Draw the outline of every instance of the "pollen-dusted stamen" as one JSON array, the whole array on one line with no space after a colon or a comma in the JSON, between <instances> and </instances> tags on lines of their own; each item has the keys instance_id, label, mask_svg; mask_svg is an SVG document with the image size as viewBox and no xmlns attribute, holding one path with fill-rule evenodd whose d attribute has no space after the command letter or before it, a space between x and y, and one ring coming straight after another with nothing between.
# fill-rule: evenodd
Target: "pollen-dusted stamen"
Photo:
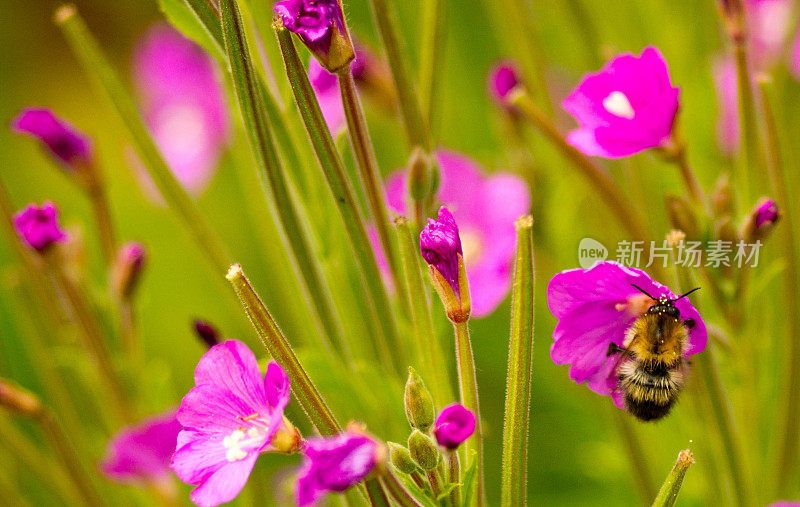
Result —
<instances>
[{"instance_id":1,"label":"pollen-dusted stamen","mask_svg":"<svg viewBox=\"0 0 800 507\"><path fill-rule=\"evenodd\" d=\"M258 413L254 413L252 414L244 417L240 416L236 416L241 420L246 422L249 421L250 421L258 417L259 415Z\"/></svg>"}]
</instances>

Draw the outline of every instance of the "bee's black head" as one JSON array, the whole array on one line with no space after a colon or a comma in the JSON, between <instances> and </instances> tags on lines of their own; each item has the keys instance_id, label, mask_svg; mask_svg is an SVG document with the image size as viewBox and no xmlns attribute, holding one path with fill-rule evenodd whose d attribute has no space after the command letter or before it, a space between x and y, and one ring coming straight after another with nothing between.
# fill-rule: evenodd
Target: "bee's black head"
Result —
<instances>
[{"instance_id":1,"label":"bee's black head","mask_svg":"<svg viewBox=\"0 0 800 507\"><path fill-rule=\"evenodd\" d=\"M687 296L697 290L699 290L699 287L693 289L674 299L670 299L663 295L655 298L643 289L632 283L632 286L649 297L657 302L649 308L647 313L654 314L664 314L672 317L676 319L680 319L680 310L675 306L675 302Z\"/></svg>"}]
</instances>

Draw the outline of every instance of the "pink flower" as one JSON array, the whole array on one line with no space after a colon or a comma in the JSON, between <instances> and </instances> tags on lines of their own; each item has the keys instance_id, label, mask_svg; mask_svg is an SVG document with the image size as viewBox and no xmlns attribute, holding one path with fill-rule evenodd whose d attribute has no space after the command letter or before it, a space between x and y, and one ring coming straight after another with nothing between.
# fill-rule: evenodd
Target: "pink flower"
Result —
<instances>
[{"instance_id":1,"label":"pink flower","mask_svg":"<svg viewBox=\"0 0 800 507\"><path fill-rule=\"evenodd\" d=\"M280 0L274 4L275 17L280 19L283 27L296 34L320 63L333 73L346 65L353 59L354 51L346 28L340 0Z\"/></svg>"},{"instance_id":2,"label":"pink flower","mask_svg":"<svg viewBox=\"0 0 800 507\"><path fill-rule=\"evenodd\" d=\"M629 54L618 56L599 72L587 75L576 89L561 104L579 122L579 128L569 133L567 141L587 155L614 158L629 156L647 149L662 146L669 142L673 125L679 106L679 89L671 84L666 62L660 52L655 47L647 47L639 57Z\"/></svg>"},{"instance_id":3,"label":"pink flower","mask_svg":"<svg viewBox=\"0 0 800 507\"><path fill-rule=\"evenodd\" d=\"M150 29L140 41L133 58L133 71L136 90L139 96L143 114L157 145L176 178L187 190L196 195L206 188L214 174L223 150L229 141L230 120L216 62L199 47L166 24L159 23ZM148 180L145 185L152 188L153 184Z\"/></svg>"},{"instance_id":4,"label":"pink flower","mask_svg":"<svg viewBox=\"0 0 800 507\"><path fill-rule=\"evenodd\" d=\"M793 75L800 81L800 32L798 32L798 35L793 44L793 45L790 57L790 69Z\"/></svg>"},{"instance_id":5,"label":"pink flower","mask_svg":"<svg viewBox=\"0 0 800 507\"><path fill-rule=\"evenodd\" d=\"M30 247L39 252L43 252L55 243L66 241L67 236L61 228L58 221L58 208L54 203L47 201L40 208L32 203L14 216L14 226L21 239Z\"/></svg>"},{"instance_id":6,"label":"pink flower","mask_svg":"<svg viewBox=\"0 0 800 507\"><path fill-rule=\"evenodd\" d=\"M428 218L428 223L420 233L420 248L421 254L426 263L436 268L439 272L450 285L455 294L459 295L459 256L463 256L462 246L460 240L458 227L452 215L445 205L438 210L438 220Z\"/></svg>"},{"instance_id":7,"label":"pink flower","mask_svg":"<svg viewBox=\"0 0 800 507\"><path fill-rule=\"evenodd\" d=\"M308 76L317 97L323 116L332 135L336 136L342 133L346 127L346 119L343 107L337 76L325 70L316 59L312 57L309 63Z\"/></svg>"},{"instance_id":8,"label":"pink flower","mask_svg":"<svg viewBox=\"0 0 800 507\"><path fill-rule=\"evenodd\" d=\"M557 364L570 364L570 378L577 383L586 382L590 389L602 395L613 395L615 403L622 408L622 393L615 391L618 381L614 369L617 360L616 356L608 356L607 352L611 343L624 348L626 330L654 303L631 284L637 285L656 298L663 295L673 300L676 296L665 286L651 279L647 273L638 269L625 267L615 262L607 261L598 263L588 270L578 269L564 271L554 276L548 285L547 294L548 307L558 321L553 336L554 342L551 348L551 358ZM683 319L692 319L696 322L690 331L684 354L689 355L701 352L705 349L707 338L706 327L699 314L685 297L675 303Z\"/></svg>"},{"instance_id":9,"label":"pink flower","mask_svg":"<svg viewBox=\"0 0 800 507\"><path fill-rule=\"evenodd\" d=\"M510 173L498 172L486 177L476 162L455 152L440 149L436 154L441 176L441 183L436 196L439 202L447 206L458 225L464 260L469 282L473 317L481 317L492 313L507 295L510 287L516 236L514 221L522 215L529 212L531 197L527 184L519 177ZM387 181L387 202L392 211L401 215L408 215L407 171L401 171L390 176Z\"/></svg>"},{"instance_id":10,"label":"pink flower","mask_svg":"<svg viewBox=\"0 0 800 507\"><path fill-rule=\"evenodd\" d=\"M476 418L473 412L458 403L454 403L442 409L435 422L433 432L438 444L441 446L452 450L457 448L474 433L476 426Z\"/></svg>"},{"instance_id":11,"label":"pink flower","mask_svg":"<svg viewBox=\"0 0 800 507\"><path fill-rule=\"evenodd\" d=\"M500 61L492 67L489 73L488 80L488 88L490 96L498 104L504 107L510 92L522 82L519 69L515 63L510 61Z\"/></svg>"},{"instance_id":12,"label":"pink flower","mask_svg":"<svg viewBox=\"0 0 800 507\"><path fill-rule=\"evenodd\" d=\"M352 432L348 432L332 437L320 437L307 439L303 448L304 460L297 479L296 496L297 504L302 507L312 504L328 492L342 492L364 479L373 469L378 461L379 444L367 436Z\"/></svg>"},{"instance_id":13,"label":"pink flower","mask_svg":"<svg viewBox=\"0 0 800 507\"><path fill-rule=\"evenodd\" d=\"M234 499L244 486L261 452L277 451L291 452L297 444L299 436L282 415L290 397L289 380L283 369L275 362L269 362L265 378L261 374L255 357L243 342L232 340L212 347L201 359L195 371L195 385L183 399L177 417L184 429L178 434L177 445L171 466L180 479L189 484L199 485L191 494L192 501L201 506L214 506Z\"/></svg>"},{"instance_id":14,"label":"pink flower","mask_svg":"<svg viewBox=\"0 0 800 507\"><path fill-rule=\"evenodd\" d=\"M722 152L728 155L732 155L738 151L740 141L738 95L738 86L735 62L730 58L726 58L715 63L713 69L713 77L718 99L718 106L717 139Z\"/></svg>"},{"instance_id":15,"label":"pink flower","mask_svg":"<svg viewBox=\"0 0 800 507\"><path fill-rule=\"evenodd\" d=\"M764 70L774 65L784 52L784 46L792 26L792 16L793 6L791 0L746 0L744 4L747 12L748 31L751 45L751 60L756 70Z\"/></svg>"},{"instance_id":16,"label":"pink flower","mask_svg":"<svg viewBox=\"0 0 800 507\"><path fill-rule=\"evenodd\" d=\"M22 110L12 122L11 127L15 132L32 136L40 141L45 148L68 170L78 170L92 163L93 153L91 140L85 135L68 122L57 116L50 110L45 108L27 108Z\"/></svg>"},{"instance_id":17,"label":"pink flower","mask_svg":"<svg viewBox=\"0 0 800 507\"><path fill-rule=\"evenodd\" d=\"M176 418L176 409L171 409L162 414L149 418L134 426L126 427L114 436L107 446L106 454L100 465L101 472L113 480L122 483L157 483L165 481L171 476L170 461L175 450L178 435L181 430L181 426Z\"/></svg>"}]
</instances>

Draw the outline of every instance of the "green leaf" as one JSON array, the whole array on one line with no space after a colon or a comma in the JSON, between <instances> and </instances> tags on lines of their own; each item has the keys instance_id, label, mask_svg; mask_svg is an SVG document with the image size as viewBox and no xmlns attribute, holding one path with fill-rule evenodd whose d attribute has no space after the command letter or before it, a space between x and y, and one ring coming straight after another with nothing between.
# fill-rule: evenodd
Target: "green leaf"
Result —
<instances>
[{"instance_id":1,"label":"green leaf","mask_svg":"<svg viewBox=\"0 0 800 507\"><path fill-rule=\"evenodd\" d=\"M393 471L396 477L402 482L404 487L408 490L415 499L425 507L440 507L439 503L431 497L428 491L421 489L408 475L401 472L392 466Z\"/></svg>"},{"instance_id":2,"label":"green leaf","mask_svg":"<svg viewBox=\"0 0 800 507\"><path fill-rule=\"evenodd\" d=\"M171 24L185 36L199 45L217 59L221 59L223 56L221 49L189 6L182 0L158 0L160 9Z\"/></svg>"},{"instance_id":3,"label":"green leaf","mask_svg":"<svg viewBox=\"0 0 800 507\"><path fill-rule=\"evenodd\" d=\"M463 485L462 489L463 493L463 506L468 507L471 505L472 498L474 494L474 484L476 476L477 466L477 461L475 458L477 453L473 450L466 461L470 464L463 478Z\"/></svg>"}]
</instances>

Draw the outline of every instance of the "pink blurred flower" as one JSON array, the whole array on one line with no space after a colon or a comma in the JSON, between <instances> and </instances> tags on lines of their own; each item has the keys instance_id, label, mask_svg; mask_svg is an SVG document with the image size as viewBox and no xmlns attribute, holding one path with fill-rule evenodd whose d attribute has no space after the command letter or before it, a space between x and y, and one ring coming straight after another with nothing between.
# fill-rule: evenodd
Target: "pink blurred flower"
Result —
<instances>
[{"instance_id":1,"label":"pink blurred flower","mask_svg":"<svg viewBox=\"0 0 800 507\"><path fill-rule=\"evenodd\" d=\"M115 435L108 444L106 454L100 465L101 472L114 481L125 483L160 483L171 477L170 461L175 450L178 434L182 429L176 418L176 409L172 408L162 414L147 419L134 426L128 426Z\"/></svg>"},{"instance_id":2,"label":"pink blurred flower","mask_svg":"<svg viewBox=\"0 0 800 507\"><path fill-rule=\"evenodd\" d=\"M618 56L599 72L587 75L576 89L561 104L579 122L579 128L569 133L568 141L587 155L614 158L629 156L644 150L662 146L669 142L673 125L679 106L679 89L671 84L666 62L660 52L655 47L647 47L639 57L629 54Z\"/></svg>"},{"instance_id":3,"label":"pink blurred flower","mask_svg":"<svg viewBox=\"0 0 800 507\"><path fill-rule=\"evenodd\" d=\"M512 266L516 237L514 221L530 210L531 198L527 184L518 176L503 172L486 175L475 161L453 151L439 150L436 154L441 176L441 182L436 196L439 202L447 206L458 224L464 260L469 282L473 318L489 315L505 298L510 288ZM391 210L400 215L408 215L407 171L400 171L387 178L387 202Z\"/></svg>"},{"instance_id":4,"label":"pink blurred flower","mask_svg":"<svg viewBox=\"0 0 800 507\"><path fill-rule=\"evenodd\" d=\"M755 70L764 70L775 64L781 57L784 52L786 42L793 24L792 19L793 4L792 0L746 0L744 4L747 12L748 31L750 40L751 60Z\"/></svg>"},{"instance_id":5,"label":"pink blurred flower","mask_svg":"<svg viewBox=\"0 0 800 507\"><path fill-rule=\"evenodd\" d=\"M178 436L176 449L171 466L180 479L189 484L198 485L191 494L192 501L201 506L213 506L230 501L237 496L244 486L260 453L272 451L291 452L286 448L275 448L278 438L292 432L296 437L290 445L296 445L299 437L293 427L289 429L282 413L290 398L289 379L283 369L275 362L269 362L265 378L261 375L256 358L247 346L240 341L230 340L213 347L201 358L195 371L195 385L183 399L176 416L183 428Z\"/></svg>"},{"instance_id":6,"label":"pink blurred flower","mask_svg":"<svg viewBox=\"0 0 800 507\"><path fill-rule=\"evenodd\" d=\"M380 449L378 443L367 436L351 432L347 432L336 436L311 438L306 441L303 448L304 460L297 479L296 496L297 504L302 507L312 504L328 492L342 492L364 479L375 467Z\"/></svg>"},{"instance_id":7,"label":"pink blurred flower","mask_svg":"<svg viewBox=\"0 0 800 507\"><path fill-rule=\"evenodd\" d=\"M551 358L557 365L570 364L570 378L577 383L586 382L590 389L601 395L612 395L617 406L623 408L623 394L615 389L618 382L614 368L617 360L616 356L606 356L611 342L624 349L625 333L634 321L646 311L653 302L631 285L637 285L656 298L665 295L671 299L676 297L667 287L651 279L647 273L638 269L625 267L615 262L608 261L598 263L590 269L576 269L564 271L554 276L548 285L547 294L548 307L558 321L553 336L554 342L551 348ZM689 332L689 337L684 354L689 356L705 350L707 338L706 327L699 314L687 298L675 302L682 319L694 319L695 324Z\"/></svg>"},{"instance_id":8,"label":"pink blurred flower","mask_svg":"<svg viewBox=\"0 0 800 507\"><path fill-rule=\"evenodd\" d=\"M54 203L47 201L40 207L34 204L30 204L14 216L14 227L23 242L36 251L43 252L53 244L65 241L68 237L61 228L58 219L58 208Z\"/></svg>"},{"instance_id":9,"label":"pink blurred flower","mask_svg":"<svg viewBox=\"0 0 800 507\"><path fill-rule=\"evenodd\" d=\"M11 127L15 132L36 138L62 165L66 170L78 170L92 163L93 153L91 140L67 121L55 115L51 110L44 108L26 108L21 111L12 122Z\"/></svg>"},{"instance_id":10,"label":"pink blurred flower","mask_svg":"<svg viewBox=\"0 0 800 507\"><path fill-rule=\"evenodd\" d=\"M790 56L790 70L795 77L800 81L800 30L793 44Z\"/></svg>"},{"instance_id":11,"label":"pink blurred flower","mask_svg":"<svg viewBox=\"0 0 800 507\"><path fill-rule=\"evenodd\" d=\"M713 77L718 99L717 139L721 150L728 155L732 155L738 151L740 142L738 95L738 87L735 62L730 58L726 58L715 63L713 69Z\"/></svg>"},{"instance_id":12,"label":"pink blurred flower","mask_svg":"<svg viewBox=\"0 0 800 507\"><path fill-rule=\"evenodd\" d=\"M144 117L157 145L176 178L190 192L198 196L207 187L213 176L230 135L230 120L216 62L199 47L166 24L160 23L150 29L138 44L133 57L134 82ZM144 171L139 171L147 177L146 188L155 188Z\"/></svg>"},{"instance_id":13,"label":"pink blurred flower","mask_svg":"<svg viewBox=\"0 0 800 507\"><path fill-rule=\"evenodd\" d=\"M319 102L322 113L331 134L335 137L343 132L346 127L346 120L341 97L337 76L324 69L316 59L312 57L309 63L308 76Z\"/></svg>"},{"instance_id":14,"label":"pink blurred flower","mask_svg":"<svg viewBox=\"0 0 800 507\"><path fill-rule=\"evenodd\" d=\"M476 418L473 412L458 403L454 403L444 408L439 414L434 424L433 433L439 445L452 450L457 448L474 433L476 426Z\"/></svg>"}]
</instances>

